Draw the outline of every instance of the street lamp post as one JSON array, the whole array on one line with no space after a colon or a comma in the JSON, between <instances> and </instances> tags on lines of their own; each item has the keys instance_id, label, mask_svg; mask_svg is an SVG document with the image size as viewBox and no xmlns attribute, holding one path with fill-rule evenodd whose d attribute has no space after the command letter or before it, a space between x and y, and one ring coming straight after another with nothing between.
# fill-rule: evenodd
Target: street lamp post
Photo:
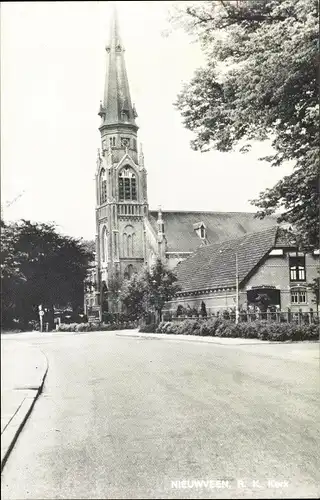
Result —
<instances>
[{"instance_id":1,"label":"street lamp post","mask_svg":"<svg viewBox=\"0 0 320 500\"><path fill-rule=\"evenodd\" d=\"M235 252L236 271L236 317L235 321L237 325L239 321L239 279L238 260L238 254L239 253Z\"/></svg>"}]
</instances>

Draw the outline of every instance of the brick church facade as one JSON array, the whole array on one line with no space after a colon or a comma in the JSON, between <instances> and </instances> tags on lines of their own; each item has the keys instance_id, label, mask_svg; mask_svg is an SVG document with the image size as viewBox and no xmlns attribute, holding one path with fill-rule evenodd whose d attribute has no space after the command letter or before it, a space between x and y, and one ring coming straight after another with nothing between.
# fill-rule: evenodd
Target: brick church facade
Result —
<instances>
[{"instance_id":1,"label":"brick church facade","mask_svg":"<svg viewBox=\"0 0 320 500\"><path fill-rule=\"evenodd\" d=\"M272 218L261 220L255 218L254 213L205 212L183 210L179 211L149 210L147 183L147 170L141 144L138 148L138 126L136 122L137 113L131 98L125 62L125 52L120 35L116 11L114 11L111 21L109 42L106 48L106 74L103 100L100 104L99 114L101 121L99 129L101 136L101 147L98 151L96 171L96 256L89 273L92 286L88 287L85 297L85 313L94 312L101 318L102 312L114 308L109 299L111 284L121 282L146 265L150 266L160 257L172 270L177 264L193 254L199 247L220 242L274 226L276 221Z\"/></svg>"}]
</instances>

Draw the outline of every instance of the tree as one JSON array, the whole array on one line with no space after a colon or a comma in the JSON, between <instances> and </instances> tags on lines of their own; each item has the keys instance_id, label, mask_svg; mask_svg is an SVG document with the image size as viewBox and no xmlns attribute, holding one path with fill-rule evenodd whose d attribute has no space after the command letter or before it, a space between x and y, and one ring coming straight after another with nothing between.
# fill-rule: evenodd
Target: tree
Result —
<instances>
[{"instance_id":1,"label":"tree","mask_svg":"<svg viewBox=\"0 0 320 500\"><path fill-rule=\"evenodd\" d=\"M317 68L319 64L318 21L318 0L255 0L234 2L221 0L217 1L183 2L178 6L179 12L172 20L181 24L200 41L207 60L205 67L198 69L190 83L184 86L175 105L182 115L185 126L197 135L192 144L193 149L203 151L214 149L221 151L230 151L239 146L243 152L249 151L252 140L271 139L274 153L262 159L269 161L272 166L280 166L290 159L294 165L292 174L284 177L272 188L260 193L260 197L252 202L259 209L257 215L261 218L281 210L278 222L286 222L292 225L302 245L319 247L318 174L319 165L318 144L319 102L317 83Z\"/></svg>"},{"instance_id":2,"label":"tree","mask_svg":"<svg viewBox=\"0 0 320 500\"><path fill-rule=\"evenodd\" d=\"M1 324L6 325L11 324L15 316L17 297L19 290L24 285L25 277L20 269L20 264L16 249L18 239L18 235L12 226L5 224L5 222L1 220Z\"/></svg>"},{"instance_id":3,"label":"tree","mask_svg":"<svg viewBox=\"0 0 320 500\"><path fill-rule=\"evenodd\" d=\"M206 306L203 300L201 303L200 315L203 317L207 317L207 313Z\"/></svg>"},{"instance_id":4,"label":"tree","mask_svg":"<svg viewBox=\"0 0 320 500\"><path fill-rule=\"evenodd\" d=\"M320 295L320 275L313 279L313 280L309 285L309 286L312 291L314 295L314 297L313 301L316 305L317 314L319 313Z\"/></svg>"},{"instance_id":5,"label":"tree","mask_svg":"<svg viewBox=\"0 0 320 500\"><path fill-rule=\"evenodd\" d=\"M180 289L175 274L171 271L158 259L150 271L145 268L138 274L133 274L131 278L124 281L120 295L120 299L125 307L127 312L132 319L139 319L143 317L147 317L152 307L155 310L160 321L162 312L165 303L173 298L176 293Z\"/></svg>"},{"instance_id":6,"label":"tree","mask_svg":"<svg viewBox=\"0 0 320 500\"><path fill-rule=\"evenodd\" d=\"M12 224L6 224L2 236L2 262L3 266L1 271L2 291L2 298L4 306L4 319L17 318L27 327L28 322L33 319L38 319L38 305L42 305L51 311L51 318L53 314L53 308L68 306L75 310L83 305L84 285L88 263L93 257L80 240L59 234L53 224L35 223L25 220Z\"/></svg>"},{"instance_id":7,"label":"tree","mask_svg":"<svg viewBox=\"0 0 320 500\"><path fill-rule=\"evenodd\" d=\"M148 300L149 304L155 308L159 320L161 320L162 312L165 303L171 300L180 289L180 287L177 282L177 278L175 274L164 265L160 259L157 259L156 263L152 266L151 271L146 274L149 295Z\"/></svg>"},{"instance_id":8,"label":"tree","mask_svg":"<svg viewBox=\"0 0 320 500\"><path fill-rule=\"evenodd\" d=\"M133 274L130 279L124 280L119 296L119 298L124 306L124 307L129 318L134 320L142 318L146 314L147 308L147 303L148 289L146 275L146 271L143 270L142 272Z\"/></svg>"},{"instance_id":9,"label":"tree","mask_svg":"<svg viewBox=\"0 0 320 500\"><path fill-rule=\"evenodd\" d=\"M116 274L110 280L109 278L108 284L106 287L106 294L104 298L103 307L104 305L108 307L108 303L109 301L112 305L111 306L111 310L114 314L114 312L118 313L119 312L118 305L120 298L121 291L122 285L123 280Z\"/></svg>"}]
</instances>

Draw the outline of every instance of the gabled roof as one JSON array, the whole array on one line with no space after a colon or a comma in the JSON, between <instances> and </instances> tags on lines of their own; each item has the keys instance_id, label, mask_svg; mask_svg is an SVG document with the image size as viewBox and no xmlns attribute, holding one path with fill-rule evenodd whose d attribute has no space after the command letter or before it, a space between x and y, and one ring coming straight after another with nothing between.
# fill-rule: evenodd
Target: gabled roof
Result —
<instances>
[{"instance_id":1,"label":"gabled roof","mask_svg":"<svg viewBox=\"0 0 320 500\"><path fill-rule=\"evenodd\" d=\"M162 216L164 223L164 230L167 243L167 250L170 252L192 252L198 248L203 243L194 228L194 224L203 222L206 228L206 241L211 244L242 236L247 233L259 231L276 225L276 221L272 216L261 220L256 218L254 213L236 212L213 212L191 211L162 211ZM156 233L157 231L157 224L156 224L158 213L157 211L149 211L149 220Z\"/></svg>"},{"instance_id":2,"label":"gabled roof","mask_svg":"<svg viewBox=\"0 0 320 500\"><path fill-rule=\"evenodd\" d=\"M269 252L275 246L278 227L275 226L264 231L248 234L243 237L230 240L217 244L201 247L192 255L177 266L176 270L179 284L181 288L181 292L189 292L197 290L204 290L231 287L235 287L236 273L236 251L238 258L239 283L241 283L249 274Z\"/></svg>"}]
</instances>

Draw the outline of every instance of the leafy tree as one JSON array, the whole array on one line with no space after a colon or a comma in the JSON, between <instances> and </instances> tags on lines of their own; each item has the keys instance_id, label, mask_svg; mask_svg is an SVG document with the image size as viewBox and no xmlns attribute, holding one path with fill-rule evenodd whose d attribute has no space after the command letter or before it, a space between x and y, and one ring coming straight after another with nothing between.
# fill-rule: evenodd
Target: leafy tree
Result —
<instances>
[{"instance_id":1,"label":"leafy tree","mask_svg":"<svg viewBox=\"0 0 320 500\"><path fill-rule=\"evenodd\" d=\"M176 317L183 316L185 313L185 309L180 303L177 307L176 313Z\"/></svg>"},{"instance_id":2,"label":"leafy tree","mask_svg":"<svg viewBox=\"0 0 320 500\"><path fill-rule=\"evenodd\" d=\"M318 18L318 0L273 0L219 1L179 2L176 7L180 13L173 15L173 22L178 22L201 43L207 62L203 68L198 69L190 83L184 86L177 99L176 106L183 118L185 126L197 135L191 146L200 151L215 149L222 151L230 151L239 146L243 152L249 151L251 141L271 139L274 153L262 159L269 161L272 166L280 166L290 159L294 165L292 174L284 177L272 188L260 193L259 199L251 201L259 208L258 216L262 218L275 212L282 211L277 222L286 222L293 226L302 244L319 247L318 175L319 162L318 143L319 105L318 101L317 70L319 63Z\"/></svg>"},{"instance_id":3,"label":"leafy tree","mask_svg":"<svg viewBox=\"0 0 320 500\"><path fill-rule=\"evenodd\" d=\"M20 287L23 287L25 281L25 277L20 269L20 264L16 250L18 235L12 226L8 225L1 221L1 314L1 323L4 325L11 324L15 315L17 303L17 297Z\"/></svg>"},{"instance_id":4,"label":"leafy tree","mask_svg":"<svg viewBox=\"0 0 320 500\"><path fill-rule=\"evenodd\" d=\"M162 311L165 303L171 300L180 289L180 287L177 283L177 278L175 274L164 265L160 259L157 259L156 263L152 267L150 272L146 274L149 295L148 300L150 305L154 307L158 315L158 319L161 320Z\"/></svg>"},{"instance_id":5,"label":"leafy tree","mask_svg":"<svg viewBox=\"0 0 320 500\"><path fill-rule=\"evenodd\" d=\"M112 308L113 312L119 312L118 305L120 298L121 291L122 285L122 281L116 273L108 282L107 288L107 292L105 298L105 302L103 303L107 304L107 300L109 299L109 300L112 304Z\"/></svg>"},{"instance_id":6,"label":"leafy tree","mask_svg":"<svg viewBox=\"0 0 320 500\"><path fill-rule=\"evenodd\" d=\"M82 306L83 302L84 286L88 263L93 257L80 240L59 234L53 224L35 223L23 220L17 223L5 225L5 229L2 234L2 268L1 272L2 288L2 297L4 308L4 314L3 319L8 320L13 317L20 319L26 328L30 320L38 318L38 305L42 305L51 311L51 319L53 315L53 306L62 307L69 306L74 310Z\"/></svg>"},{"instance_id":7,"label":"leafy tree","mask_svg":"<svg viewBox=\"0 0 320 500\"><path fill-rule=\"evenodd\" d=\"M130 319L139 319L146 314L147 307L148 285L147 287L146 271L141 271L143 272L133 274L130 279L124 280L119 296L119 298L124 306L126 312Z\"/></svg>"},{"instance_id":8,"label":"leafy tree","mask_svg":"<svg viewBox=\"0 0 320 500\"><path fill-rule=\"evenodd\" d=\"M206 306L204 302L204 301L201 302L200 315L203 317L207 317L207 313Z\"/></svg>"},{"instance_id":9,"label":"leafy tree","mask_svg":"<svg viewBox=\"0 0 320 500\"><path fill-rule=\"evenodd\" d=\"M177 283L177 279L174 273L171 271L158 259L150 271L144 268L139 274L133 274L130 279L124 281L120 295L120 299L125 307L132 319L147 317L151 309L155 310L160 321L163 308L165 303L173 298L175 294L180 288Z\"/></svg>"},{"instance_id":10,"label":"leafy tree","mask_svg":"<svg viewBox=\"0 0 320 500\"><path fill-rule=\"evenodd\" d=\"M96 251L96 244L94 240L84 240L84 238L81 242L83 247L87 250L90 255L94 256Z\"/></svg>"},{"instance_id":11,"label":"leafy tree","mask_svg":"<svg viewBox=\"0 0 320 500\"><path fill-rule=\"evenodd\" d=\"M320 295L320 276L317 276L317 277L313 279L312 283L309 284L309 286L312 291L314 295L314 297L313 301L316 305L317 314L318 312L319 314Z\"/></svg>"}]
</instances>

